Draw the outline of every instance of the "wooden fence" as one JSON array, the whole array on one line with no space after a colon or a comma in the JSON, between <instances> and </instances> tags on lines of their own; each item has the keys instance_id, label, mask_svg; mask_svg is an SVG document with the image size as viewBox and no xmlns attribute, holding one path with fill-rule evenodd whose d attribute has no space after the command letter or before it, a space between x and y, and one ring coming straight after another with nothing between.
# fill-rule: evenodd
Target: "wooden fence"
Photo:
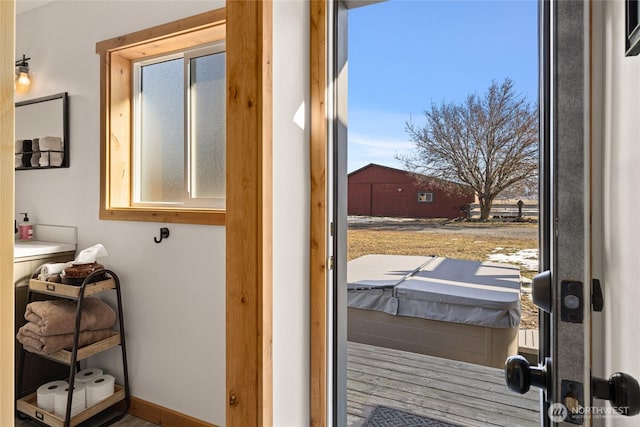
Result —
<instances>
[{"instance_id":1,"label":"wooden fence","mask_svg":"<svg viewBox=\"0 0 640 427\"><path fill-rule=\"evenodd\" d=\"M538 204L531 204L507 203L494 202L490 214L490 219L537 219L539 215L539 208ZM480 204L469 204L467 207L467 219L476 219L480 218Z\"/></svg>"}]
</instances>

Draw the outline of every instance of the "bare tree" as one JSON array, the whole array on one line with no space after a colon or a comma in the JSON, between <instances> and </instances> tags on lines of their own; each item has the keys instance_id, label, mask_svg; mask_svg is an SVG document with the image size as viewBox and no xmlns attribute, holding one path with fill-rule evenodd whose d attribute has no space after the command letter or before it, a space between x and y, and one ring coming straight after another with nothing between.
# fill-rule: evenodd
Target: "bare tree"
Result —
<instances>
[{"instance_id":1,"label":"bare tree","mask_svg":"<svg viewBox=\"0 0 640 427\"><path fill-rule=\"evenodd\" d=\"M474 190L479 200L482 220L488 219L493 201L500 192L517 183L531 180L537 176L538 152L538 130L537 107L528 103L525 97L515 94L512 81L507 78L500 84L493 82L482 98L474 94L469 95L465 102L458 104L452 103L437 105L432 103L430 110L425 111L426 125L420 126L410 121L406 123L406 130L415 145L414 151L407 155L396 156L410 170L445 180L468 185Z\"/></svg>"}]
</instances>

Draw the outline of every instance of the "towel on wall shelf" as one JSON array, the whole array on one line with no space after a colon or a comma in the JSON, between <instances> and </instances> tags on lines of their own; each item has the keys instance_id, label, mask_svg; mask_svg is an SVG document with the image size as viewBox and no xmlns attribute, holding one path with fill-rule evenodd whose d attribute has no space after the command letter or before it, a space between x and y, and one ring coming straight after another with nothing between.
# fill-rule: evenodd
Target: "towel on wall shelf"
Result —
<instances>
[{"instance_id":1,"label":"towel on wall shelf","mask_svg":"<svg viewBox=\"0 0 640 427\"><path fill-rule=\"evenodd\" d=\"M17 139L15 145L15 166L16 168L23 167L22 158L22 144L23 140L19 139Z\"/></svg>"},{"instance_id":2,"label":"towel on wall shelf","mask_svg":"<svg viewBox=\"0 0 640 427\"><path fill-rule=\"evenodd\" d=\"M68 300L47 300L45 301L37 301L27 304L26 311L24 316L27 321L33 323L35 327L29 327L32 332L41 336L46 336L73 333L75 329L76 315L76 311L77 307L76 303ZM108 304L95 297L88 297L83 300L80 327L81 331L107 329L114 325L116 318L116 313Z\"/></svg>"},{"instance_id":3,"label":"towel on wall shelf","mask_svg":"<svg viewBox=\"0 0 640 427\"><path fill-rule=\"evenodd\" d=\"M62 164L64 157L63 148L64 150L64 143L60 137L47 136L39 138L39 147L41 152L41 156L39 160L39 166L43 167L50 166L60 167Z\"/></svg>"},{"instance_id":4,"label":"towel on wall shelf","mask_svg":"<svg viewBox=\"0 0 640 427\"><path fill-rule=\"evenodd\" d=\"M41 156L39 145L39 138L34 138L32 142L32 149L33 153L31 159L30 166L34 167L38 167Z\"/></svg>"},{"instance_id":5,"label":"towel on wall shelf","mask_svg":"<svg viewBox=\"0 0 640 427\"><path fill-rule=\"evenodd\" d=\"M33 148L33 141L29 139L26 139L22 141L22 164L27 167L31 165L31 161Z\"/></svg>"},{"instance_id":6,"label":"towel on wall shelf","mask_svg":"<svg viewBox=\"0 0 640 427\"><path fill-rule=\"evenodd\" d=\"M17 336L18 341L22 344L25 350L35 353L49 355L61 350L71 350L73 346L74 333L56 335L44 336L39 335L30 330L29 322L19 329ZM78 346L81 347L106 339L111 335L110 328L90 331L82 331L79 335Z\"/></svg>"}]
</instances>

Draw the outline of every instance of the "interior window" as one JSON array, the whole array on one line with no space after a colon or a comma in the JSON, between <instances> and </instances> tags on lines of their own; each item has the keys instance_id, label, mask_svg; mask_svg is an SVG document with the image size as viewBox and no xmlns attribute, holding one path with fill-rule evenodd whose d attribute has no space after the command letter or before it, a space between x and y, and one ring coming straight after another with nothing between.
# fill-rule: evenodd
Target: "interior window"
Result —
<instances>
[{"instance_id":1,"label":"interior window","mask_svg":"<svg viewBox=\"0 0 640 427\"><path fill-rule=\"evenodd\" d=\"M225 57L226 17L224 8L100 42L95 46L101 61L101 190L100 219L225 225L226 201L226 80Z\"/></svg>"},{"instance_id":2,"label":"interior window","mask_svg":"<svg viewBox=\"0 0 640 427\"><path fill-rule=\"evenodd\" d=\"M134 163L133 167L134 185L134 204L144 206L188 206L224 209L225 203L225 65L224 44L220 43L215 46L134 63Z\"/></svg>"}]
</instances>

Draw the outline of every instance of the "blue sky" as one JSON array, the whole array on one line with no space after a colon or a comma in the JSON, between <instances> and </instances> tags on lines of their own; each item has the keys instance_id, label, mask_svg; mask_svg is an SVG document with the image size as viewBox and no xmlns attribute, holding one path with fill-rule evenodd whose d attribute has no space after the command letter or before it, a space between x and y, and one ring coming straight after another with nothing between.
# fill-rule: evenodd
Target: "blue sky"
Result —
<instances>
[{"instance_id":1,"label":"blue sky","mask_svg":"<svg viewBox=\"0 0 640 427\"><path fill-rule=\"evenodd\" d=\"M348 167L349 173L369 163L376 163L401 168L402 164L393 158L396 153L407 152L413 146L404 130L405 122L411 118L415 123L424 123L424 112L432 103L461 102L470 93L483 94L494 79L501 83L507 76L514 82L516 91L535 103L537 99L538 75L537 54L537 2L528 0L483 1L393 0L350 10L349 15L349 89L348 100L349 158Z\"/></svg>"}]
</instances>

